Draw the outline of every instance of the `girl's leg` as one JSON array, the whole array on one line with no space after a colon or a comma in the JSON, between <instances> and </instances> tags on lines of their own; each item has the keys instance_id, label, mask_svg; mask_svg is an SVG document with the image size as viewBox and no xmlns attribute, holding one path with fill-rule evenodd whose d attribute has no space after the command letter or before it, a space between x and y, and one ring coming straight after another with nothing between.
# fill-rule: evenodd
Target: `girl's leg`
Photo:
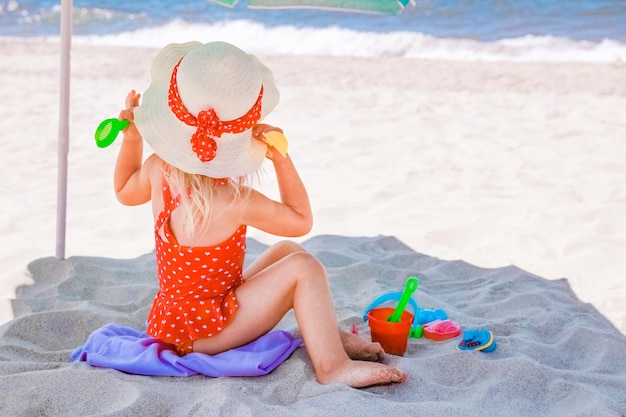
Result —
<instances>
[{"instance_id":1,"label":"girl's leg","mask_svg":"<svg viewBox=\"0 0 626 417\"><path fill-rule=\"evenodd\" d=\"M213 354L248 343L271 330L280 320L289 309L293 308L319 383L343 383L356 387L395 382L403 382L407 374L383 364L350 360L344 349L340 332L336 324L330 291L324 267L316 258L305 252L294 252L262 269L237 289L237 298L240 306L231 323L219 335L206 339L200 339L194 342L193 351Z\"/></svg>"},{"instance_id":2,"label":"girl's leg","mask_svg":"<svg viewBox=\"0 0 626 417\"><path fill-rule=\"evenodd\" d=\"M293 253L303 252L307 252L302 246L295 242L286 240L277 243L272 246L251 264L244 272L244 281L256 276L259 272L287 256ZM380 361L384 358L385 353L382 347L379 343L371 343L349 332L341 331L340 335L344 349L350 358L354 359L374 361Z\"/></svg>"},{"instance_id":3,"label":"girl's leg","mask_svg":"<svg viewBox=\"0 0 626 417\"><path fill-rule=\"evenodd\" d=\"M243 273L243 279L245 281L255 276L264 269L280 260L290 254L300 252L307 252L302 246L295 242L286 240L277 243L270 247L261 255L248 267L247 267Z\"/></svg>"}]
</instances>

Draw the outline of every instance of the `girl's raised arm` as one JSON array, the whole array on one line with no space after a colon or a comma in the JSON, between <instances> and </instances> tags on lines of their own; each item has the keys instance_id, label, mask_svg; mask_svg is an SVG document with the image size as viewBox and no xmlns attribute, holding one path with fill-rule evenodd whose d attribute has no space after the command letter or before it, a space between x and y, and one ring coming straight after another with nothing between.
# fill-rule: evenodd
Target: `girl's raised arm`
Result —
<instances>
[{"instance_id":1,"label":"girl's raised arm","mask_svg":"<svg viewBox=\"0 0 626 417\"><path fill-rule=\"evenodd\" d=\"M248 224L259 229L276 235L290 237L302 236L310 231L312 226L312 213L308 196L306 189L289 155L284 157L270 147L267 157L272 161L276 173L280 195L280 202L273 200L254 190L250 194L247 199L247 203L242 212L242 223ZM281 130L267 125L260 125L253 133L255 137L268 130Z\"/></svg>"},{"instance_id":2,"label":"girl's raised arm","mask_svg":"<svg viewBox=\"0 0 626 417\"><path fill-rule=\"evenodd\" d=\"M134 115L133 110L139 103L140 94L132 90L126 98L126 109L120 112L119 118L128 120L130 124L123 132L123 140L115 168L114 175L114 187L116 196L121 203L127 205L137 205L142 204L150 200L151 194L148 169L142 167L143 149L143 140L134 123Z\"/></svg>"}]
</instances>

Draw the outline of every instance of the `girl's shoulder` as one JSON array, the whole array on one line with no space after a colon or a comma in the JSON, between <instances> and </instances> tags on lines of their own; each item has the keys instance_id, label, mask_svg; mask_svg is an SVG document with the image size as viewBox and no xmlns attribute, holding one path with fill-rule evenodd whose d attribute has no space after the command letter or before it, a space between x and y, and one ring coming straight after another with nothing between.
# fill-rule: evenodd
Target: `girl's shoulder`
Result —
<instances>
[{"instance_id":1,"label":"girl's shoulder","mask_svg":"<svg viewBox=\"0 0 626 417\"><path fill-rule=\"evenodd\" d=\"M162 168L165 163L156 153L152 153L144 162L144 166L147 168L152 169L156 166L160 168Z\"/></svg>"},{"instance_id":2,"label":"girl's shoulder","mask_svg":"<svg viewBox=\"0 0 626 417\"><path fill-rule=\"evenodd\" d=\"M162 175L164 166L165 166L165 162L155 153L153 153L143 162L143 167L147 172L149 176L151 182L152 182L159 178L159 183Z\"/></svg>"}]
</instances>

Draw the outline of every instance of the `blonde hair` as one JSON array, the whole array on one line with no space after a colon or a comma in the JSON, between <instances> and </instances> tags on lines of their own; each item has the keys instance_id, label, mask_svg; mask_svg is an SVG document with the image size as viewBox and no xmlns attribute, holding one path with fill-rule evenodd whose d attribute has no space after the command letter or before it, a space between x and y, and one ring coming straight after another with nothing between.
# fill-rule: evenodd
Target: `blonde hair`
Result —
<instances>
[{"instance_id":1,"label":"blonde hair","mask_svg":"<svg viewBox=\"0 0 626 417\"><path fill-rule=\"evenodd\" d=\"M181 200L178 209L182 211L183 230L186 235L192 236L199 231L205 230L209 225L211 221L213 204L217 191L217 187L227 187L227 192L237 198L242 196L249 190L246 186L247 180L246 176L240 177L216 179L199 174L190 174L168 164L164 165L164 177L169 185L172 196L181 195Z\"/></svg>"}]
</instances>

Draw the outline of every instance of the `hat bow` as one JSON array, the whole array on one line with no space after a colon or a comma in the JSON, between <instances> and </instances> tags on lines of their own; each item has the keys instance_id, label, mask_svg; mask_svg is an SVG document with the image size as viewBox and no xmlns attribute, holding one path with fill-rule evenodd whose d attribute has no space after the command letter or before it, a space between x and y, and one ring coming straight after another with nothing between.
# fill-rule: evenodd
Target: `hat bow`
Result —
<instances>
[{"instance_id":1,"label":"hat bow","mask_svg":"<svg viewBox=\"0 0 626 417\"><path fill-rule=\"evenodd\" d=\"M261 119L261 108L263 93L263 85L261 88L257 100L250 110L244 116L228 121L221 121L213 108L206 109L199 112L197 117L190 113L183 103L178 90L177 79L177 73L182 57L174 68L170 81L168 96L168 104L170 109L180 121L190 126L195 126L196 130L189 141L192 149L198 158L204 163L209 162L215 158L217 150L217 143L215 139L220 137L224 133L241 133L253 127Z\"/></svg>"}]
</instances>

